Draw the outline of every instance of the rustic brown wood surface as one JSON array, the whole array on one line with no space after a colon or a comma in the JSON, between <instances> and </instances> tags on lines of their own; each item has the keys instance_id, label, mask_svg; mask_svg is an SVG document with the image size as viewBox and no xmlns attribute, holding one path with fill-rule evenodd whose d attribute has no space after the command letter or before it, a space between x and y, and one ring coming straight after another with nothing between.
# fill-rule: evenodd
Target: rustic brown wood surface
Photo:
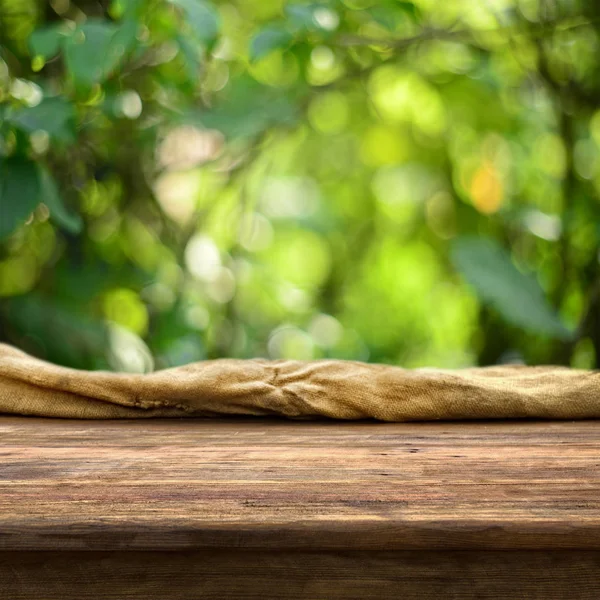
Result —
<instances>
[{"instance_id":1,"label":"rustic brown wood surface","mask_svg":"<svg viewBox=\"0 0 600 600\"><path fill-rule=\"evenodd\" d=\"M88 552L0 553L0 597L4 600L330 600L597 600L600 596L600 552L588 550L538 551L457 551L339 552L226 550L212 549L188 552Z\"/></svg>"},{"instance_id":2,"label":"rustic brown wood surface","mask_svg":"<svg viewBox=\"0 0 600 600\"><path fill-rule=\"evenodd\" d=\"M239 419L235 420L85 421L0 417L0 600L89 600L296 599L472 599L515 598L545 600L569 598L596 600L600 592L600 422L523 422L406 424L309 422Z\"/></svg>"},{"instance_id":3,"label":"rustic brown wood surface","mask_svg":"<svg viewBox=\"0 0 600 600\"><path fill-rule=\"evenodd\" d=\"M252 419L231 420L83 421L0 417L0 551L29 550L187 550L203 548L261 548L366 550L447 549L542 549L575 548L600 549L600 422L527 422L403 424L275 421Z\"/></svg>"}]
</instances>

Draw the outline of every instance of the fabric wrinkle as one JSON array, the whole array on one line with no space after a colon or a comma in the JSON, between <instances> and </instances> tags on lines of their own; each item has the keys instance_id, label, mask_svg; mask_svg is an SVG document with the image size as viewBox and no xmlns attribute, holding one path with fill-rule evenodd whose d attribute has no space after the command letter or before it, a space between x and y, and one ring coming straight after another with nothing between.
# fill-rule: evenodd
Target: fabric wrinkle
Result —
<instances>
[{"instance_id":1,"label":"fabric wrinkle","mask_svg":"<svg viewBox=\"0 0 600 600\"><path fill-rule=\"evenodd\" d=\"M253 359L221 359L204 361L144 374L133 374L75 370L46 362L8 345L0 344L0 413L69 418L91 418L214 417L231 415L278 416L296 419L324 418L346 420L369 419L396 421L532 418L559 419L600 418L600 373L557 366L500 365L453 370L432 368L406 369L396 366L331 359L309 361Z\"/></svg>"}]
</instances>

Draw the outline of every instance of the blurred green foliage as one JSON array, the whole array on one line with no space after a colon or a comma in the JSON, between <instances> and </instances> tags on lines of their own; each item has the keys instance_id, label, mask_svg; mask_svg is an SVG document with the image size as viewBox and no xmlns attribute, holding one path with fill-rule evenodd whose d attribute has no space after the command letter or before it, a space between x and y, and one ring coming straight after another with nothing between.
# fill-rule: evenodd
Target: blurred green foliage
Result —
<instances>
[{"instance_id":1,"label":"blurred green foliage","mask_svg":"<svg viewBox=\"0 0 600 600\"><path fill-rule=\"evenodd\" d=\"M589 0L500 0L490 3L378 0L333 0L287 3L280 0L0 0L0 338L54 362L82 368L145 371L215 357L349 358L406 365L455 367L515 360L594 367L600 362L599 210L600 174L600 4Z\"/></svg>"}]
</instances>

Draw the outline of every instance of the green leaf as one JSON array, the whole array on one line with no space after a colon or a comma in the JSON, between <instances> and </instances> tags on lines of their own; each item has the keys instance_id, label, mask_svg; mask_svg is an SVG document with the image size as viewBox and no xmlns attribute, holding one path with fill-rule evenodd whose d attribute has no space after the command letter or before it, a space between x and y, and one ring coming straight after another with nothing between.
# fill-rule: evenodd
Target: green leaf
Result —
<instances>
[{"instance_id":1,"label":"green leaf","mask_svg":"<svg viewBox=\"0 0 600 600\"><path fill-rule=\"evenodd\" d=\"M396 1L395 3L398 7L401 10L411 18L415 22L419 22L422 16L419 7L415 3L407 1Z\"/></svg>"},{"instance_id":2,"label":"green leaf","mask_svg":"<svg viewBox=\"0 0 600 600\"><path fill-rule=\"evenodd\" d=\"M292 97L287 95L280 90L276 91L260 84L248 76L241 76L230 82L227 88L227 94L220 103L210 110L190 110L184 118L182 122L217 129L230 139L247 138L257 135L269 128L279 125L289 125L295 122L297 117L297 109Z\"/></svg>"},{"instance_id":3,"label":"green leaf","mask_svg":"<svg viewBox=\"0 0 600 600\"><path fill-rule=\"evenodd\" d=\"M269 54L274 50L286 47L291 41L293 37L292 34L281 27L275 26L268 26L257 33L251 40L249 54L251 61L256 61L264 57Z\"/></svg>"},{"instance_id":4,"label":"green leaf","mask_svg":"<svg viewBox=\"0 0 600 600\"><path fill-rule=\"evenodd\" d=\"M407 22L418 23L420 14L416 6L410 2L400 2L393 0L391 1L378 3L366 10L378 24L390 31L394 31L398 26Z\"/></svg>"},{"instance_id":5,"label":"green leaf","mask_svg":"<svg viewBox=\"0 0 600 600\"><path fill-rule=\"evenodd\" d=\"M301 32L318 30L322 29L320 27L314 18L314 5L298 4L290 4L285 7L284 11L289 23L296 32Z\"/></svg>"},{"instance_id":6,"label":"green leaf","mask_svg":"<svg viewBox=\"0 0 600 600\"><path fill-rule=\"evenodd\" d=\"M36 163L23 157L14 156L3 160L0 164L0 240L10 236L18 227L24 223L39 203L41 199L40 181Z\"/></svg>"},{"instance_id":7,"label":"green leaf","mask_svg":"<svg viewBox=\"0 0 600 600\"><path fill-rule=\"evenodd\" d=\"M524 330L560 339L568 339L572 334L563 324L547 300L542 289L534 278L524 274L515 267L508 252L493 240L488 238L464 237L456 240L453 245L451 254L454 265L475 289L481 299L493 305L506 321Z\"/></svg>"},{"instance_id":8,"label":"green leaf","mask_svg":"<svg viewBox=\"0 0 600 600\"><path fill-rule=\"evenodd\" d=\"M390 31L394 31L398 25L404 21L405 15L400 11L389 5L376 5L367 10L375 22Z\"/></svg>"},{"instance_id":9,"label":"green leaf","mask_svg":"<svg viewBox=\"0 0 600 600\"><path fill-rule=\"evenodd\" d=\"M32 339L39 340L56 362L86 369L108 368L108 365L98 364L102 351L107 345L106 325L102 322L95 320L85 313L86 304L78 298L78 304L66 305L64 301L59 301L55 292L45 296L32 292L23 297L11 299L8 303L11 319L11 324L22 337L30 336ZM63 289L66 295L78 290L79 283ZM77 269L77 276L81 277L89 268L88 264L85 269Z\"/></svg>"},{"instance_id":10,"label":"green leaf","mask_svg":"<svg viewBox=\"0 0 600 600\"><path fill-rule=\"evenodd\" d=\"M41 167L39 175L41 184L41 199L48 208L53 221L62 228L70 233L75 234L80 233L82 229L82 221L80 216L67 210L64 204L62 197L54 179L47 169Z\"/></svg>"},{"instance_id":11,"label":"green leaf","mask_svg":"<svg viewBox=\"0 0 600 600\"><path fill-rule=\"evenodd\" d=\"M32 33L29 39L29 46L32 56L41 56L46 60L56 55L60 50L61 44L66 38L64 31L65 29L63 24L56 24L38 29Z\"/></svg>"},{"instance_id":12,"label":"green leaf","mask_svg":"<svg viewBox=\"0 0 600 600\"><path fill-rule=\"evenodd\" d=\"M137 35L139 27L138 21L134 18L126 18L120 24L118 28L114 33L108 44L107 52L104 67L104 76L110 75L118 65L122 63L123 59L132 52L137 44Z\"/></svg>"},{"instance_id":13,"label":"green leaf","mask_svg":"<svg viewBox=\"0 0 600 600\"><path fill-rule=\"evenodd\" d=\"M108 11L110 16L115 19L126 18L139 18L141 10L144 6L145 0L113 0Z\"/></svg>"},{"instance_id":14,"label":"green leaf","mask_svg":"<svg viewBox=\"0 0 600 600\"><path fill-rule=\"evenodd\" d=\"M32 107L23 107L13 111L10 117L10 122L20 129L29 133L40 130L44 130L52 137L60 141L72 141L74 138L74 121L75 113L73 105L65 99L60 97L54 97L52 98L45 98L39 105Z\"/></svg>"},{"instance_id":15,"label":"green leaf","mask_svg":"<svg viewBox=\"0 0 600 600\"><path fill-rule=\"evenodd\" d=\"M106 21L89 19L75 30L74 34L65 42L65 57L67 68L76 86L81 87L89 87L103 80L108 73L108 68L112 63L111 43L117 29L114 25Z\"/></svg>"},{"instance_id":16,"label":"green leaf","mask_svg":"<svg viewBox=\"0 0 600 600\"><path fill-rule=\"evenodd\" d=\"M200 74L201 64L201 48L196 40L187 37L183 35L177 35L176 39L181 51L187 75L189 80L194 83L197 82Z\"/></svg>"},{"instance_id":17,"label":"green leaf","mask_svg":"<svg viewBox=\"0 0 600 600\"><path fill-rule=\"evenodd\" d=\"M172 3L182 8L188 22L197 38L202 42L206 44L211 44L216 38L219 32L220 26L220 21L218 13L211 4L202 0L171 0Z\"/></svg>"},{"instance_id":18,"label":"green leaf","mask_svg":"<svg viewBox=\"0 0 600 600\"><path fill-rule=\"evenodd\" d=\"M286 28L295 35L302 36L312 33L317 33L321 35L328 36L332 34L332 28L329 27L318 17L318 12L323 10L327 13L333 12L327 3L321 2L307 4L287 4L284 9L284 14L286 18ZM334 12L334 18L339 19L339 16Z\"/></svg>"},{"instance_id":19,"label":"green leaf","mask_svg":"<svg viewBox=\"0 0 600 600\"><path fill-rule=\"evenodd\" d=\"M118 26L108 21L100 19L90 19L73 30L67 28L62 24L41 29L33 33L29 41L33 56L42 56L46 59L56 55L63 46L67 68L77 86L89 87L107 77L136 45L139 24L135 14L135 6L131 7L128 4L125 8L125 16Z\"/></svg>"}]
</instances>

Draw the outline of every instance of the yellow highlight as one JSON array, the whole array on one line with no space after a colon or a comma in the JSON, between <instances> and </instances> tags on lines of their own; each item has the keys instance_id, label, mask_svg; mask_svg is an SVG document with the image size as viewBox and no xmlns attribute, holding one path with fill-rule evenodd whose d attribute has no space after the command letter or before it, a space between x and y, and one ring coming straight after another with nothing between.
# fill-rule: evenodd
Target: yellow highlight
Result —
<instances>
[{"instance_id":1,"label":"yellow highlight","mask_svg":"<svg viewBox=\"0 0 600 600\"><path fill-rule=\"evenodd\" d=\"M484 214L492 214L498 211L502 204L504 199L504 190L502 182L497 171L492 163L486 160L483 165L476 170L471 180L470 189L470 194L474 205L478 211Z\"/></svg>"}]
</instances>

